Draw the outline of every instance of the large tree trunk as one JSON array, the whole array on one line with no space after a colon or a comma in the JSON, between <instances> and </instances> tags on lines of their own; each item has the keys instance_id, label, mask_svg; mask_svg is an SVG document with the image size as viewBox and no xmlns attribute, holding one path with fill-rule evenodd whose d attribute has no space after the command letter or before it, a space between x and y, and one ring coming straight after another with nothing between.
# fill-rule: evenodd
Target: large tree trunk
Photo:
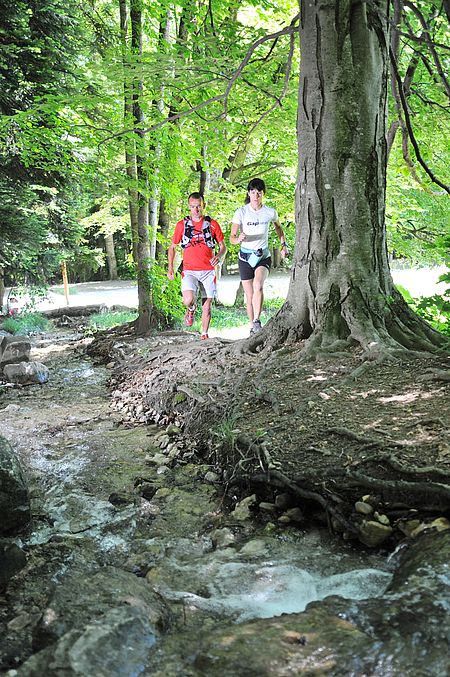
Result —
<instances>
[{"instance_id":1,"label":"large tree trunk","mask_svg":"<svg viewBox=\"0 0 450 677\"><path fill-rule=\"evenodd\" d=\"M411 312L393 285L388 263L385 223L386 135L386 107L388 72L389 0L363 4L356 0L311 0L301 4L300 44L301 48L301 74L299 88L298 136L299 152L296 216L297 236L290 287L286 302L267 331L251 340L250 349L260 349L263 342L296 341L306 339L306 352L329 351L350 344L359 344L367 354L376 355L400 346L410 348L428 348L445 340Z\"/></svg>"}]
</instances>

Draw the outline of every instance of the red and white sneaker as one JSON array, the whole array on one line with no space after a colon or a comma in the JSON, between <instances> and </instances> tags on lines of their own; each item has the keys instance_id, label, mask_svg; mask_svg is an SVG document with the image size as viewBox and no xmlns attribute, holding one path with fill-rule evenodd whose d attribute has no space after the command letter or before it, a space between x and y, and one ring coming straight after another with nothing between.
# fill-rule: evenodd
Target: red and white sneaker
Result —
<instances>
[{"instance_id":1,"label":"red and white sneaker","mask_svg":"<svg viewBox=\"0 0 450 677\"><path fill-rule=\"evenodd\" d=\"M209 339L209 335L207 334L201 334L201 340L204 340Z\"/></svg>"},{"instance_id":2,"label":"red and white sneaker","mask_svg":"<svg viewBox=\"0 0 450 677\"><path fill-rule=\"evenodd\" d=\"M193 307L188 309L186 313L184 318L186 326L191 327L193 324L195 312L195 306Z\"/></svg>"}]
</instances>

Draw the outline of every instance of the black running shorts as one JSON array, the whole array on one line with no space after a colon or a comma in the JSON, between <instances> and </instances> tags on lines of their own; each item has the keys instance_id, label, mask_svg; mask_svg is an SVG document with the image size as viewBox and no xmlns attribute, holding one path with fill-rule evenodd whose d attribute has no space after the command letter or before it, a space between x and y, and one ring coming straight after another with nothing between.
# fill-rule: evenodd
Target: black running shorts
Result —
<instances>
[{"instance_id":1,"label":"black running shorts","mask_svg":"<svg viewBox=\"0 0 450 677\"><path fill-rule=\"evenodd\" d=\"M269 257L262 259L258 263L254 268L247 263L249 262L241 260L238 256L239 271L241 281L242 280L253 280L256 268L263 266L270 270L271 266L271 257Z\"/></svg>"}]
</instances>

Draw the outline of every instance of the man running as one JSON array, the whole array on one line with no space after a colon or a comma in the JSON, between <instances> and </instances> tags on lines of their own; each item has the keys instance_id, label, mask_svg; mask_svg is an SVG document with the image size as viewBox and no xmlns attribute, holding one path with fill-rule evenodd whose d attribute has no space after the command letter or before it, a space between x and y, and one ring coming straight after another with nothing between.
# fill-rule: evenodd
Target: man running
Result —
<instances>
[{"instance_id":1,"label":"man running","mask_svg":"<svg viewBox=\"0 0 450 677\"><path fill-rule=\"evenodd\" d=\"M183 302L186 308L185 321L186 326L192 326L196 308L195 303L198 290L202 288L202 328L201 339L207 339L211 316L212 299L216 296L216 280L215 267L221 263L226 253L226 248L222 231L218 222L203 214L205 204L202 193L194 192L189 195L188 202L190 215L179 221L176 225L171 244L168 250L168 279L174 279L174 262L177 245L181 245L183 262L182 267L182 279L181 286ZM220 246L216 255L215 250L215 242Z\"/></svg>"}]
</instances>

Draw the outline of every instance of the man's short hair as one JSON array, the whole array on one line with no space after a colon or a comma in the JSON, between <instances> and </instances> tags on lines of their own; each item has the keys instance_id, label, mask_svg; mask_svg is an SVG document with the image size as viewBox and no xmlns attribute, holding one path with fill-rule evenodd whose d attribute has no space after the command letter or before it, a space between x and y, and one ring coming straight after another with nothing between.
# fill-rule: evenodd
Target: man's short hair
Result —
<instances>
[{"instance_id":1,"label":"man's short hair","mask_svg":"<svg viewBox=\"0 0 450 677\"><path fill-rule=\"evenodd\" d=\"M196 199L201 199L204 204L205 200L203 194L199 192L192 192L188 197L188 203L191 198Z\"/></svg>"}]
</instances>

